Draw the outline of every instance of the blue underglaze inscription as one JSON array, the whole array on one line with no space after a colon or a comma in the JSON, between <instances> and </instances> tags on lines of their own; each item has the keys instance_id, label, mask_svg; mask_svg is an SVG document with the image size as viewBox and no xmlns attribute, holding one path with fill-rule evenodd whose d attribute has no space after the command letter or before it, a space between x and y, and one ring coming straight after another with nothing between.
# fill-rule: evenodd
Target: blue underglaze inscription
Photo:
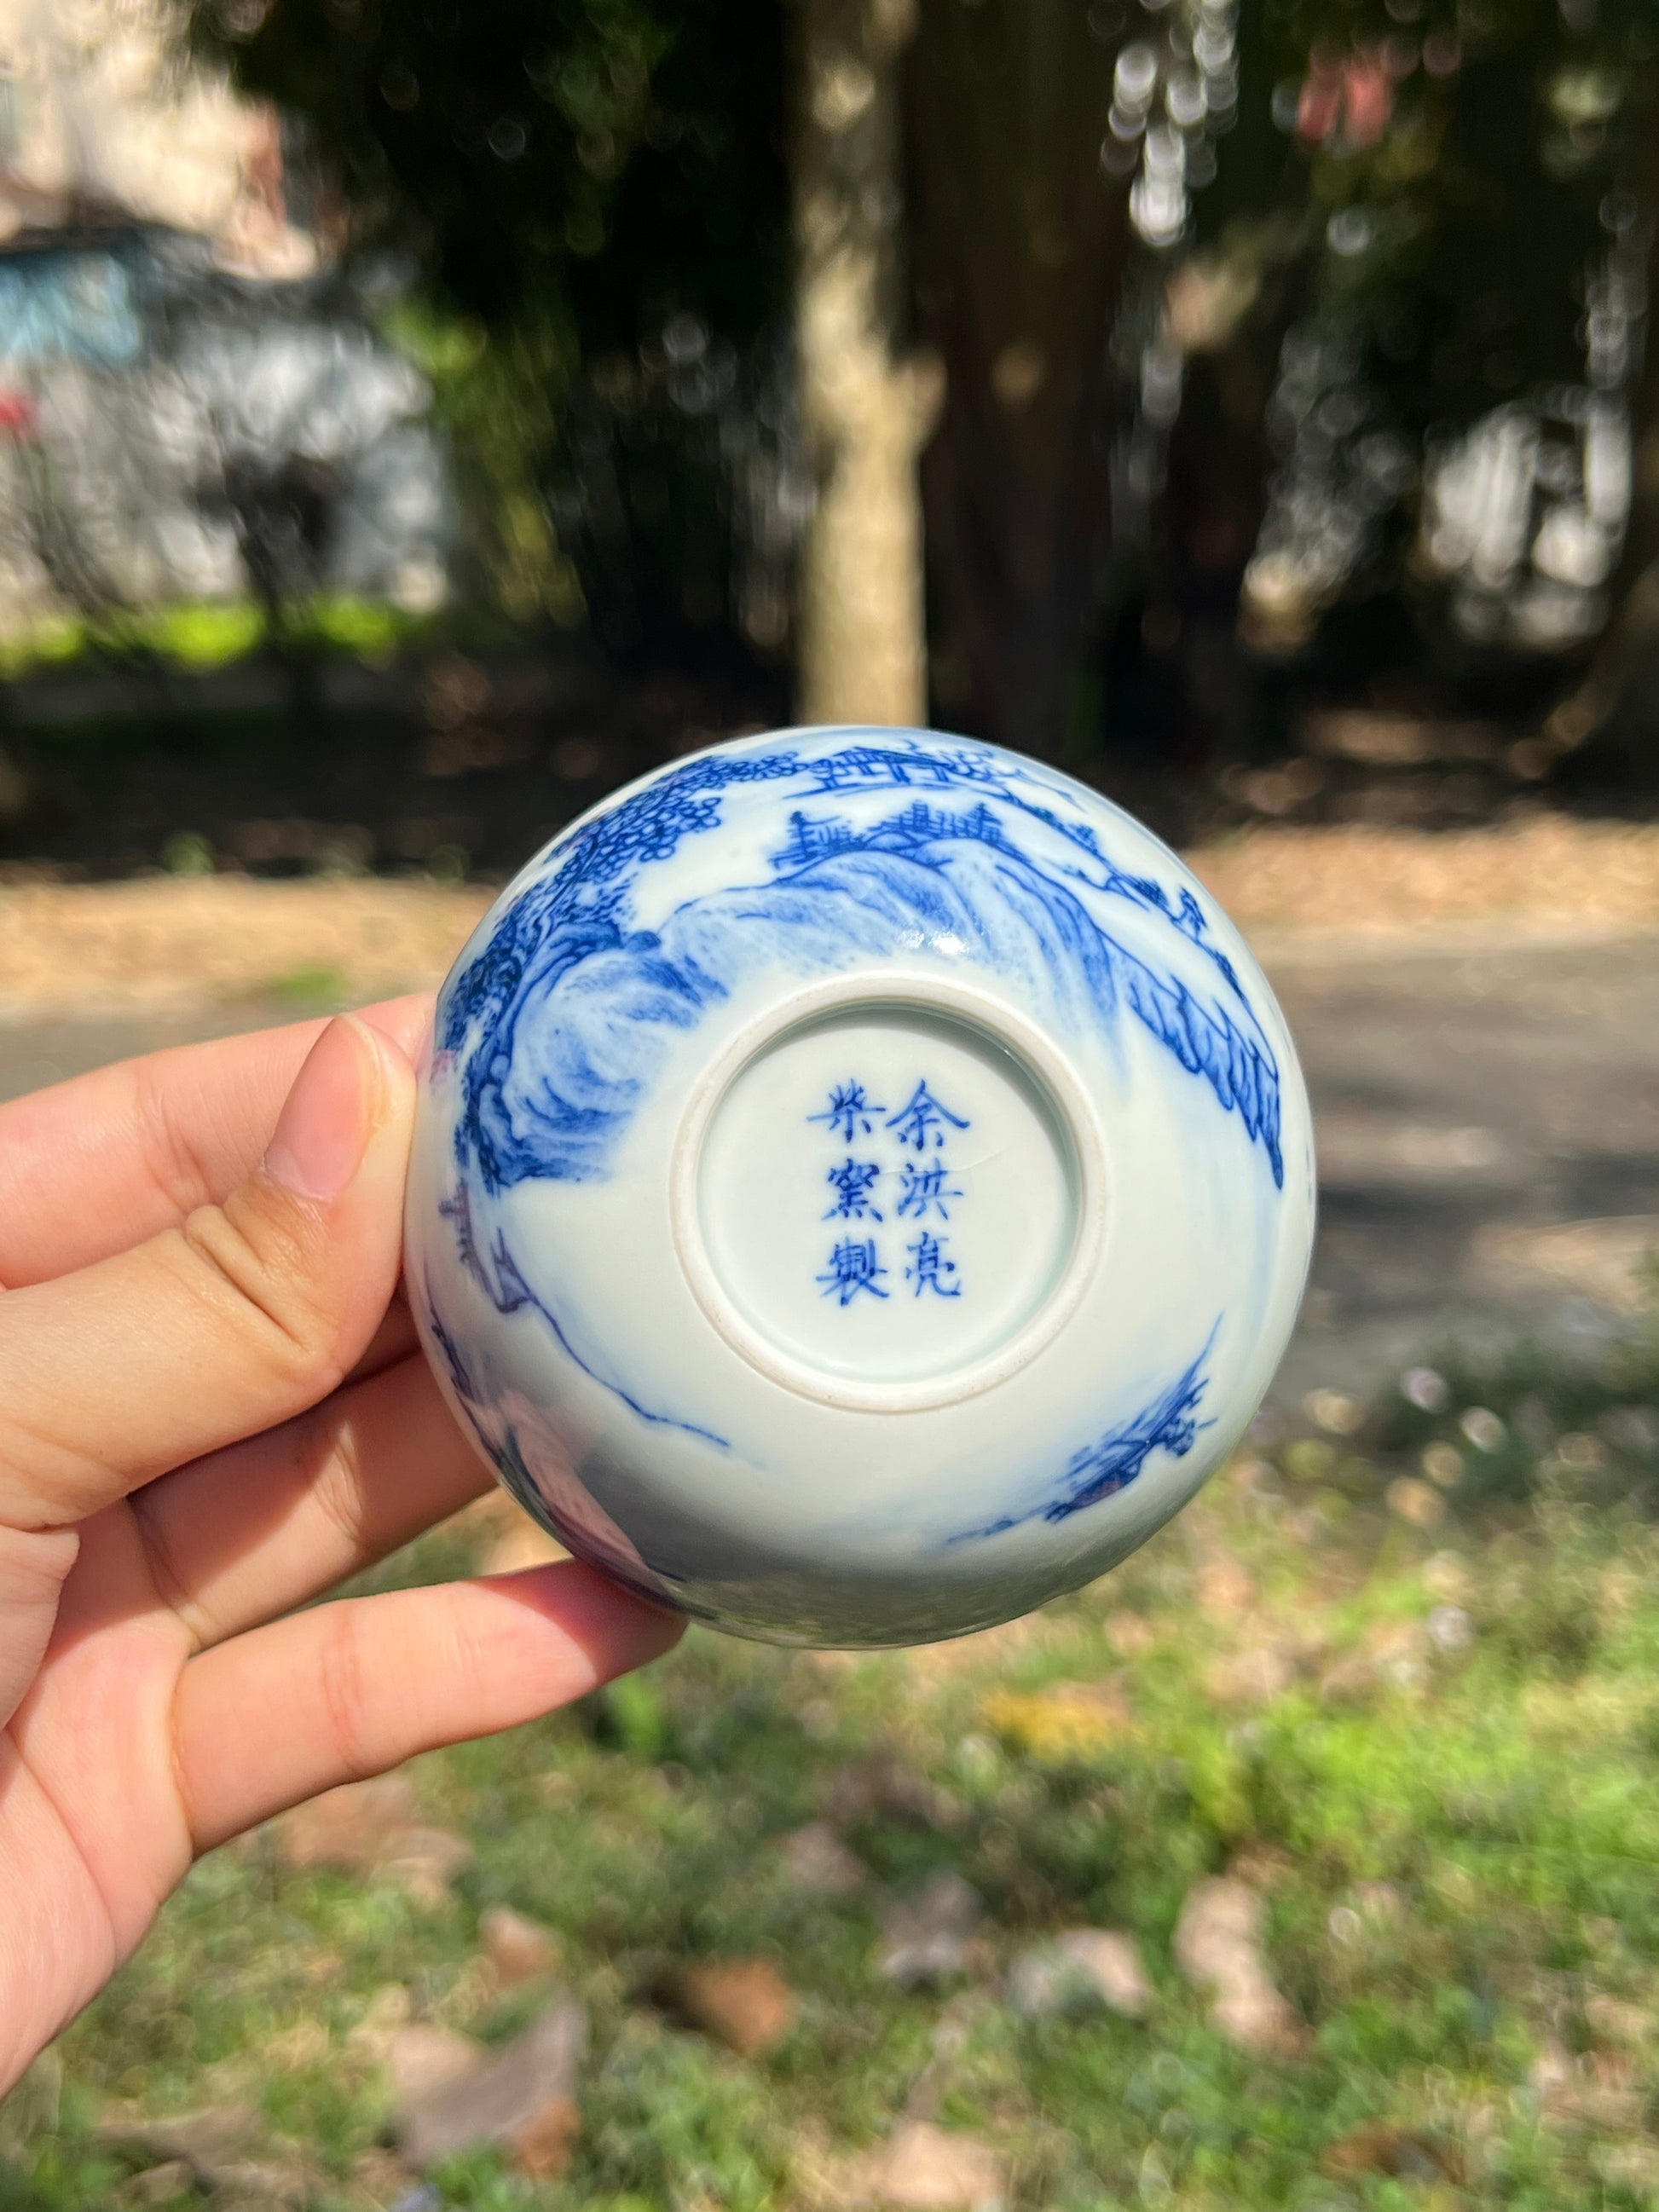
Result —
<instances>
[{"instance_id":1,"label":"blue underglaze inscription","mask_svg":"<svg viewBox=\"0 0 1659 2212\"><path fill-rule=\"evenodd\" d=\"M927 1291L939 1297L954 1297L961 1295L962 1285L954 1279L957 1272L955 1262L945 1256L945 1248L949 1240L925 1231L908 1248L913 1264L906 1267L906 1279L914 1281L918 1299Z\"/></svg>"},{"instance_id":2,"label":"blue underglaze inscription","mask_svg":"<svg viewBox=\"0 0 1659 2212\"><path fill-rule=\"evenodd\" d=\"M943 1104L921 1077L914 1086L908 1104L884 1120L884 1108L870 1104L865 1084L854 1079L832 1086L828 1109L806 1115L808 1126L823 1125L851 1141L860 1132L866 1148L896 1147L901 1156L893 1161L849 1156L829 1167L825 1179L837 1194L823 1219L884 1222L886 1216L875 1201L876 1187L884 1181L896 1186L896 1216L925 1218L930 1208L948 1223L947 1200L963 1197L947 1162L936 1156L949 1131L966 1132L971 1121ZM884 1299L890 1295L878 1283L889 1273L876 1237L848 1237L835 1245L826 1271L817 1277L824 1297L834 1297L844 1310L861 1290ZM948 1238L925 1231L909 1246L902 1279L914 1285L913 1296L960 1297L957 1261L945 1255ZM924 1155L931 1146L935 1155L923 1166L905 1155L910 1148Z\"/></svg>"},{"instance_id":3,"label":"blue underglaze inscription","mask_svg":"<svg viewBox=\"0 0 1659 2212\"><path fill-rule=\"evenodd\" d=\"M874 1118L884 1114L885 1107L868 1102L863 1085L854 1081L832 1088L829 1106L823 1112L807 1116L810 1122L824 1124L849 1145L860 1133L868 1136L874 1128Z\"/></svg>"},{"instance_id":4,"label":"blue underglaze inscription","mask_svg":"<svg viewBox=\"0 0 1659 2212\"><path fill-rule=\"evenodd\" d=\"M870 1217L879 1223L884 1217L871 1199L871 1188L882 1173L879 1162L859 1162L849 1157L838 1166L831 1166L826 1179L838 1194L836 1201L823 1218L827 1219Z\"/></svg>"},{"instance_id":5,"label":"blue underglaze inscription","mask_svg":"<svg viewBox=\"0 0 1659 2212\"><path fill-rule=\"evenodd\" d=\"M890 1294L878 1285L888 1271L878 1263L875 1239L857 1240L849 1237L840 1241L830 1253L829 1268L816 1279L824 1286L823 1296L835 1297L842 1310L848 1306L861 1290L884 1300Z\"/></svg>"},{"instance_id":6,"label":"blue underglaze inscription","mask_svg":"<svg viewBox=\"0 0 1659 2212\"><path fill-rule=\"evenodd\" d=\"M886 1127L897 1133L898 1142L920 1152L943 1146L948 1127L962 1131L969 1126L967 1121L951 1113L932 1096L924 1080L917 1085L908 1103L888 1121Z\"/></svg>"},{"instance_id":7,"label":"blue underglaze inscription","mask_svg":"<svg viewBox=\"0 0 1659 2212\"><path fill-rule=\"evenodd\" d=\"M895 1211L899 1218L929 1218L930 1211L948 1222L950 1216L947 1201L963 1197L961 1188L949 1182L951 1170L945 1163L936 1160L922 1167L906 1159L900 1167L901 1189Z\"/></svg>"}]
</instances>

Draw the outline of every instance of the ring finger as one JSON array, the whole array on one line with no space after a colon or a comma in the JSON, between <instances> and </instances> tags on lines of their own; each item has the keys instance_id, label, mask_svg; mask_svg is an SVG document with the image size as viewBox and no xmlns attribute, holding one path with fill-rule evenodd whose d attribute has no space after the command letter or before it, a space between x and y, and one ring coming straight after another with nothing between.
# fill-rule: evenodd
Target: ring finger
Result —
<instances>
[{"instance_id":1,"label":"ring finger","mask_svg":"<svg viewBox=\"0 0 1659 2212\"><path fill-rule=\"evenodd\" d=\"M347 1385L313 1410L246 1442L207 1455L133 1493L129 1502L159 1592L182 1620L201 1650L302 1605L393 1551L491 1486L489 1472L452 1417L423 1358L416 1353L364 1380Z\"/></svg>"}]
</instances>

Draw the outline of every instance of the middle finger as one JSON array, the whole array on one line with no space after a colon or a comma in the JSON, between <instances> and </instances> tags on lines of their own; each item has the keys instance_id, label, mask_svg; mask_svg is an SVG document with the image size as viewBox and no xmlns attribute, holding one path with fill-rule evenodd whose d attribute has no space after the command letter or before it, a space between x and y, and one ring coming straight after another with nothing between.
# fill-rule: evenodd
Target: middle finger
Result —
<instances>
[{"instance_id":1,"label":"middle finger","mask_svg":"<svg viewBox=\"0 0 1659 2212\"><path fill-rule=\"evenodd\" d=\"M134 1493L128 1501L161 1593L202 1649L289 1612L383 1558L490 1487L490 1474L453 1419L423 1358L417 1353L364 1380L349 1384L314 1409L258 1437L204 1456Z\"/></svg>"}]
</instances>

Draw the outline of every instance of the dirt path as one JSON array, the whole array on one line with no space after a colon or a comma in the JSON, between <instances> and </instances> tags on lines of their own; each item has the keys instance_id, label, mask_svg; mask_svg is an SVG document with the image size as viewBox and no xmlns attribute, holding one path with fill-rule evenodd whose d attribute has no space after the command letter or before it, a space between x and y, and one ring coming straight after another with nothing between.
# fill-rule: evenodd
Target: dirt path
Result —
<instances>
[{"instance_id":1,"label":"dirt path","mask_svg":"<svg viewBox=\"0 0 1659 2212\"><path fill-rule=\"evenodd\" d=\"M1544 821L1517 830L1420 837L1396 832L1262 831L1194 856L1202 873L1255 940L1297 1036L1319 1121L1323 1216L1311 1296L1278 1394L1364 1382L1456 1336L1491 1340L1531 1330L1594 1346L1629 1319L1642 1252L1659 1239L1659 831ZM13 1096L110 1059L320 1006L436 982L489 895L387 882L276 884L222 878L0 890L0 1096Z\"/></svg>"},{"instance_id":2,"label":"dirt path","mask_svg":"<svg viewBox=\"0 0 1659 2212\"><path fill-rule=\"evenodd\" d=\"M206 1008L356 1001L435 983L489 900L483 888L447 889L417 880L265 880L228 875L179 880L161 877L99 885L0 884L0 1021L198 1016ZM1234 919L1270 953L1285 939L1351 938L1381 946L1462 929L1477 941L1591 939L1659 930L1659 827L1589 823L1544 815L1509 829L1436 834L1359 829L1256 830L1187 856Z\"/></svg>"}]
</instances>

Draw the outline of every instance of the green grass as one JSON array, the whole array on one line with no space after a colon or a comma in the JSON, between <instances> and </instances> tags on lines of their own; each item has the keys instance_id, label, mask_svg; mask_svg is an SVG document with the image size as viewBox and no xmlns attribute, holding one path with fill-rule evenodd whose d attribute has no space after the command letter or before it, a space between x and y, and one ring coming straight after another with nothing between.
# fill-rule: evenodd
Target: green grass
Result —
<instances>
[{"instance_id":1,"label":"green grass","mask_svg":"<svg viewBox=\"0 0 1659 2212\"><path fill-rule=\"evenodd\" d=\"M204 672L244 659L267 641L263 611L251 601L191 602L130 611L113 610L100 619L65 613L42 619L0 642L0 680L10 680L97 656L144 657L186 672ZM390 659L399 647L425 635L433 627L429 617L408 615L388 605L344 593L328 593L290 611L289 643L324 654L343 654L371 661Z\"/></svg>"},{"instance_id":2,"label":"green grass","mask_svg":"<svg viewBox=\"0 0 1659 2212\"><path fill-rule=\"evenodd\" d=\"M258 2101L274 2151L298 2145L319 2170L316 2206L368 2205L367 2165L388 2123L387 2094L356 2031L388 1984L405 1990L416 2014L497 2039L522 2022L530 1997L492 1998L474 1967L479 1915L505 1902L556 1927L593 2023L580 2152L563 2182L532 2186L481 2155L447 2171L436 2201L460 2207L811 2212L814 2171L885 2134L931 2065L941 2124L973 2130L1012 2160L1011 2206L1042 2212L1482 2206L1631 2209L1659 2197L1659 1535L1649 1522L1659 1359L1644 1352L1581 1376L1522 1358L1496 1374L1462 1376L1434 1416L1390 1395L1346 1435L1303 1429L1225 1470L1195 1508L1109 1581L1009 1630L930 1653L850 1658L782 1653L694 1632L663 1666L549 1722L418 1763L424 1815L476 1843L449 1902L421 1906L397 1887L285 1867L265 1834L201 1865L137 1960L0 2112L0 2209L64 2212L119 2203L127 2185L91 2132L100 2100L118 2095L160 2114L238 2094ZM1171 1962L1171 1932L1192 1882L1233 1866L1265 1887L1272 1970L1311 2030L1307 2056L1290 2061L1234 2050ZM1006 1962L1042 1930L1085 1922L1133 1930L1158 1990L1150 2018L1021 2019L1001 1997ZM650 1999L681 1961L757 1952L775 1959L803 1997L799 2025L769 2058L746 2064L662 2014ZM990 1936L984 1969L942 1991L901 1993L872 1964L883 1899L943 1867L960 1870L985 1898ZM805 1895L787 1879L774 1839L822 1813L839 1777L878 1751L927 1780L933 1803L848 1814L842 1832L872 1877L852 1899ZM1439 2145L1458 2183L1353 2170L1332 2148L1378 2121ZM1384 1502L1431 1453L1443 1517L1425 1529ZM403 1554L375 1583L424 1579L465 1564L450 1530Z\"/></svg>"},{"instance_id":3,"label":"green grass","mask_svg":"<svg viewBox=\"0 0 1659 2212\"><path fill-rule=\"evenodd\" d=\"M265 988L267 995L287 1014L298 1018L337 1012L346 1006L349 994L349 981L343 971L331 965L301 966L271 979Z\"/></svg>"}]
</instances>

